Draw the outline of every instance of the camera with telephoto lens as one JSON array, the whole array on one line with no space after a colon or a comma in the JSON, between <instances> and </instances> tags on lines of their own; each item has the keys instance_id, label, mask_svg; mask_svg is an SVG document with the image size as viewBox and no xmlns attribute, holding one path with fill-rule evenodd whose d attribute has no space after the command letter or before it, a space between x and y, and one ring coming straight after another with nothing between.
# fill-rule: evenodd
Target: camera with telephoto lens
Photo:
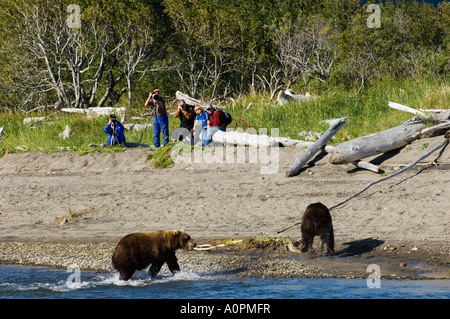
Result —
<instances>
[{"instance_id":1,"label":"camera with telephoto lens","mask_svg":"<svg viewBox=\"0 0 450 319\"><path fill-rule=\"evenodd\" d=\"M159 99L159 95L157 94L153 94L152 97L152 99L157 100Z\"/></svg>"}]
</instances>

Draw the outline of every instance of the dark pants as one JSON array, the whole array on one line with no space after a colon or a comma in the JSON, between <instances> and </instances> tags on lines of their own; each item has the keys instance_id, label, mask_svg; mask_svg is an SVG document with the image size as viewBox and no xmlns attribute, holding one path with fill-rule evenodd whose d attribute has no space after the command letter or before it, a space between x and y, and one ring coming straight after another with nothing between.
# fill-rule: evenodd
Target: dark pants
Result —
<instances>
[{"instance_id":1,"label":"dark pants","mask_svg":"<svg viewBox=\"0 0 450 319\"><path fill-rule=\"evenodd\" d=\"M160 135L162 129L163 136L163 140L164 146L169 143L169 125L167 113L166 115L156 116L155 114L153 124L153 130L154 146L156 147L160 147Z\"/></svg>"}]
</instances>

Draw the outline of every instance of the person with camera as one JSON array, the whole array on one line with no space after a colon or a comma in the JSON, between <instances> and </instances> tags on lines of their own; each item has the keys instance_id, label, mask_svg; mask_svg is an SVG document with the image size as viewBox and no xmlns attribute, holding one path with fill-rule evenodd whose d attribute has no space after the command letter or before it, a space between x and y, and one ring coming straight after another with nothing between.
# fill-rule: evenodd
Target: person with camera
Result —
<instances>
[{"instance_id":1,"label":"person with camera","mask_svg":"<svg viewBox=\"0 0 450 319\"><path fill-rule=\"evenodd\" d=\"M162 97L159 89L155 89L154 91L149 93L149 96L145 103L145 107L151 107L154 112L153 126L153 130L154 146L158 148L160 145L160 134L162 130L163 136L163 145L166 146L169 142L169 122L164 97Z\"/></svg>"},{"instance_id":2,"label":"person with camera","mask_svg":"<svg viewBox=\"0 0 450 319\"><path fill-rule=\"evenodd\" d=\"M111 114L109 118L109 122L106 126L104 130L105 133L109 134L108 141L108 145L110 146L119 145L122 147L126 147L126 140L124 132L125 131L124 127L117 119L115 114Z\"/></svg>"},{"instance_id":3,"label":"person with camera","mask_svg":"<svg viewBox=\"0 0 450 319\"><path fill-rule=\"evenodd\" d=\"M185 129L189 132L190 139L191 143L192 146L193 144L193 135L192 135L195 119L196 114L194 110L194 106L186 104L185 100L180 100L179 103L178 108L174 115L175 117L180 119L180 128ZM179 140L180 142L183 138L183 134L175 137L175 140Z\"/></svg>"}]
</instances>

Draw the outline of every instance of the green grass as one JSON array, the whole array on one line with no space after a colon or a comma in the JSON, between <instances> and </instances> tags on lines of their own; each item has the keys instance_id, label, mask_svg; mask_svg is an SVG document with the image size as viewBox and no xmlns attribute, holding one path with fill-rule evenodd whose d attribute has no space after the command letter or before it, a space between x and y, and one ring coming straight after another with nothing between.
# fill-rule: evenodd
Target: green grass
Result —
<instances>
[{"instance_id":1,"label":"green grass","mask_svg":"<svg viewBox=\"0 0 450 319\"><path fill-rule=\"evenodd\" d=\"M268 101L268 96L256 95L247 96L234 105L229 107L228 111L233 115L234 121L231 126L245 129L249 127L266 127L269 133L271 128L279 128L281 136L285 136L295 139L300 139L298 133L304 131L323 132L329 127L323 120L345 117L351 118L336 135L331 143L338 143L396 126L413 117L411 114L391 109L388 105L388 101L395 102L419 109L419 108L428 109L432 108L441 109L448 108L450 104L450 83L433 84L427 83L420 83L414 80L408 80L393 82L388 80L383 80L357 95L357 90L349 91L334 88L320 92L320 97L312 101L280 105L275 101ZM248 104L252 102L252 108L246 112Z\"/></svg>"},{"instance_id":2,"label":"green grass","mask_svg":"<svg viewBox=\"0 0 450 319\"><path fill-rule=\"evenodd\" d=\"M154 168L166 168L172 166L174 163L171 154L172 149L174 145L173 143L168 143L165 147L161 147L157 149L154 153L150 154L147 158L148 161L153 160L153 164Z\"/></svg>"},{"instance_id":3,"label":"green grass","mask_svg":"<svg viewBox=\"0 0 450 319\"><path fill-rule=\"evenodd\" d=\"M324 132L328 127L324 120L343 117L352 118L336 135L331 142L335 144L361 136L396 126L414 116L410 114L388 108L388 101L396 102L418 109L444 109L450 106L450 82L437 83L430 81L416 81L412 79L397 81L386 79L374 83L357 95L357 89L349 90L333 87L315 93L321 96L313 101L280 105L275 101L270 101L266 94L249 94L239 99L236 103L227 105L227 111L233 115L233 121L229 127L247 129L251 127L256 129L267 128L269 135L272 128L278 128L280 136L300 139L298 133L303 131ZM0 113L0 127L4 128L5 135L0 138L0 157L7 153L28 151L57 152L72 150L84 155L93 152L115 152L124 151L120 147L106 148L92 148L87 145L106 143L108 135L102 132L108 120L107 115L91 119L79 114L58 113L42 122L31 125L23 123L24 117L43 116L43 114L31 114L26 116L21 113ZM127 142L138 142L142 138L141 143L153 145L152 128L150 125L144 133L140 131L126 131ZM169 123L170 131L179 126L179 120L169 115ZM58 135L65 130L66 124L71 127L70 137L65 140ZM250 110L245 111L250 102L254 105ZM146 124L146 119L132 122ZM162 160L161 166L169 165L166 160ZM157 157L166 158L168 154L159 154ZM143 110L134 110L142 114ZM135 114L126 114L129 118Z\"/></svg>"}]
</instances>

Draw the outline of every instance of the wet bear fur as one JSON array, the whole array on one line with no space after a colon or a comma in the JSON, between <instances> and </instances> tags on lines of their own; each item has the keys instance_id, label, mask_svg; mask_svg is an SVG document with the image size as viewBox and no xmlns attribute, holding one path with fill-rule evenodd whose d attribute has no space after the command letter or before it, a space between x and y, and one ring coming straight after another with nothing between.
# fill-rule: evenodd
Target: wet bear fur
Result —
<instances>
[{"instance_id":1,"label":"wet bear fur","mask_svg":"<svg viewBox=\"0 0 450 319\"><path fill-rule=\"evenodd\" d=\"M142 270L146 268L151 264L149 273L153 278L158 274L164 263L167 263L169 270L174 273L180 270L180 268L175 253L177 249L182 249L191 250L196 246L190 236L181 230L160 230L152 233L133 233L125 236L119 240L113 252L112 259L112 265L120 274L120 279L125 281L130 279L136 270Z\"/></svg>"},{"instance_id":2,"label":"wet bear fur","mask_svg":"<svg viewBox=\"0 0 450 319\"><path fill-rule=\"evenodd\" d=\"M313 241L315 236L320 236L323 251L325 243L327 246L327 252L330 254L334 254L334 235L331 216L327 207L321 203L309 204L303 215L301 224L302 242L302 246L301 251L304 253L312 250Z\"/></svg>"}]
</instances>

